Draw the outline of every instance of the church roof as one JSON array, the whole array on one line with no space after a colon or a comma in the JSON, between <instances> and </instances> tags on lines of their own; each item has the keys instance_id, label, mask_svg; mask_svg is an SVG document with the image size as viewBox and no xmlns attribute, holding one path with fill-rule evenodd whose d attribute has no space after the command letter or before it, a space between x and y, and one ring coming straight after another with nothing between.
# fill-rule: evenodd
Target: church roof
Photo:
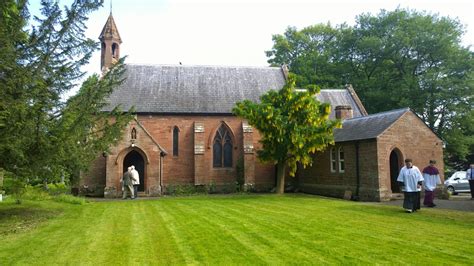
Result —
<instances>
[{"instance_id":1,"label":"church roof","mask_svg":"<svg viewBox=\"0 0 474 266\"><path fill-rule=\"evenodd\" d=\"M260 96L269 90L280 90L285 84L285 75L282 68L272 67L244 67L222 66L194 66L172 65L128 65L126 67L126 79L124 83L114 90L108 100L110 105L103 110L110 111L115 106L120 104L123 110L127 110L134 106L137 113L199 114L230 114L236 102L246 100L258 101ZM366 115L365 110L358 100L357 96L352 95L351 90L345 89L337 89L335 90L321 90L317 97L321 102L329 102L333 109L338 105L351 105L354 117ZM333 119L335 112L330 113Z\"/></svg>"},{"instance_id":2,"label":"church roof","mask_svg":"<svg viewBox=\"0 0 474 266\"><path fill-rule=\"evenodd\" d=\"M116 25L114 20L112 14L110 14L103 28L99 37L99 38L101 41L105 39L113 39L118 40L119 43L122 43L122 41Z\"/></svg>"},{"instance_id":3,"label":"church roof","mask_svg":"<svg viewBox=\"0 0 474 266\"><path fill-rule=\"evenodd\" d=\"M412 112L409 108L404 108L402 109L392 110L371 115L344 120L341 129L334 129L334 136L335 142L340 142L358 140L371 139L375 138L380 135L393 124L403 115L408 112Z\"/></svg>"},{"instance_id":4,"label":"church roof","mask_svg":"<svg viewBox=\"0 0 474 266\"><path fill-rule=\"evenodd\" d=\"M353 117L358 117L368 115L366 111L355 92L350 88L348 89L322 89L318 95L317 93L317 98L320 102L329 103L331 104L332 112L331 110L330 118L333 119L335 118L335 106L351 106L353 113Z\"/></svg>"}]
</instances>

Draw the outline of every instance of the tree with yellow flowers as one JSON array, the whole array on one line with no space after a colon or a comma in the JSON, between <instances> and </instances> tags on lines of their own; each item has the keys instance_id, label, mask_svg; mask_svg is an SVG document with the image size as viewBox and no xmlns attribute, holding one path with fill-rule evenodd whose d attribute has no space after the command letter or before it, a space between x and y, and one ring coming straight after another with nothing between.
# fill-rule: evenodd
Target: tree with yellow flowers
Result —
<instances>
[{"instance_id":1,"label":"tree with yellow flowers","mask_svg":"<svg viewBox=\"0 0 474 266\"><path fill-rule=\"evenodd\" d=\"M279 91L271 90L260 97L260 104L247 100L238 102L233 110L234 114L245 119L261 133L262 150L257 150L258 158L264 162L271 162L277 165L277 182L276 193L280 194L284 193L285 175L288 166L290 176L294 176L296 172L298 163L305 167L312 164L315 151L322 151L330 144L334 144L333 129L341 126L341 122L337 120L328 120L331 109L329 104L319 102L315 96L319 92L319 88L315 86L309 86L305 89L295 89L295 77L290 74L286 85Z\"/></svg>"}]
</instances>

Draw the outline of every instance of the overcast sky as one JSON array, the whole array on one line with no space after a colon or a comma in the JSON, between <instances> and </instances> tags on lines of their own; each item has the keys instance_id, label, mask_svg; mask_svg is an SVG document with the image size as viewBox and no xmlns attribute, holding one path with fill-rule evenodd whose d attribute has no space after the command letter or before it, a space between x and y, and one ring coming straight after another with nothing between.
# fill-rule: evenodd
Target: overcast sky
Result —
<instances>
[{"instance_id":1,"label":"overcast sky","mask_svg":"<svg viewBox=\"0 0 474 266\"><path fill-rule=\"evenodd\" d=\"M289 0L180 0L113 0L112 13L122 39L121 56L128 55L126 63L143 64L167 64L202 65L259 66L268 66L265 51L272 48L272 34L282 34L288 26L294 26L300 29L310 25L329 22L334 26L345 22L353 26L356 16L362 13L377 14L382 8L391 11L398 7L430 12L459 19L466 27L467 32L463 39L463 46L473 45L474 41L474 1L462 0L410 0L356 0L315 0L311 1ZM110 0L105 0L104 7L92 14L88 23L87 36L97 40L110 12ZM87 68L91 72L100 72L100 52L96 52ZM31 9L37 8L39 0L31 0Z\"/></svg>"}]
</instances>

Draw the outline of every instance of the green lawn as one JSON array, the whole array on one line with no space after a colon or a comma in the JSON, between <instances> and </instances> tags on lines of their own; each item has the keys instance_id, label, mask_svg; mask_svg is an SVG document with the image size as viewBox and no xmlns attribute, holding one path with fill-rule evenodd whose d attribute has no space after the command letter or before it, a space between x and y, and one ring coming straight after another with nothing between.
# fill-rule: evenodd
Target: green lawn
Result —
<instances>
[{"instance_id":1,"label":"green lawn","mask_svg":"<svg viewBox=\"0 0 474 266\"><path fill-rule=\"evenodd\" d=\"M20 206L9 202L0 203L0 265L33 264L87 265L206 264L385 264L423 264L427 265L454 264L472 265L474 261L474 213L434 209L422 209L420 213L408 214L403 212L401 207L344 201L298 194L281 196L271 195L201 196L152 200L91 202L84 205L75 205L50 201L26 202Z\"/></svg>"}]
</instances>

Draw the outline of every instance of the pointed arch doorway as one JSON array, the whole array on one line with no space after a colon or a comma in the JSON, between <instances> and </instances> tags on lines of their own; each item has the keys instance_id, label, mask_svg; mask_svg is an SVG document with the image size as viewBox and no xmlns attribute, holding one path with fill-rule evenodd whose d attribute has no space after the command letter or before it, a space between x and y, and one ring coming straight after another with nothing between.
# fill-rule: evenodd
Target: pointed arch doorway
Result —
<instances>
[{"instance_id":1,"label":"pointed arch doorway","mask_svg":"<svg viewBox=\"0 0 474 266\"><path fill-rule=\"evenodd\" d=\"M403 161L401 153L397 148L394 148L390 154L389 162L390 164L390 171L391 189L392 193L401 193L400 188L397 182L397 180L401 166L401 162Z\"/></svg>"},{"instance_id":2,"label":"pointed arch doorway","mask_svg":"<svg viewBox=\"0 0 474 266\"><path fill-rule=\"evenodd\" d=\"M135 150L131 150L125 157L123 161L123 172L127 171L127 168L132 165L134 165L139 174L140 184L138 187L138 191L141 192L145 191L145 168L144 159L142 155L137 151Z\"/></svg>"}]
</instances>

